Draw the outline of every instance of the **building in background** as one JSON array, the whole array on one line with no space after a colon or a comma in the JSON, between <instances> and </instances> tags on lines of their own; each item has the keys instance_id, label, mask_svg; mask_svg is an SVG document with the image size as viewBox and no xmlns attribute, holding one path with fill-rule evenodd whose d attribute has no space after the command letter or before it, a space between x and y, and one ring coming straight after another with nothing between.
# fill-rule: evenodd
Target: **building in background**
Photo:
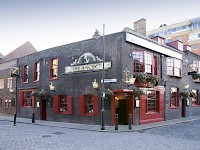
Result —
<instances>
[{"instance_id":1,"label":"building in background","mask_svg":"<svg viewBox=\"0 0 200 150\"><path fill-rule=\"evenodd\" d=\"M11 77L11 70L13 69L18 72L17 68L13 68L17 66L17 58L25 56L36 52L36 50L32 45L30 42L26 42L26 43L22 45L16 49L12 51L12 52L5 56L0 55L0 115L12 115L17 112L16 111L17 94L16 85L17 78L15 77Z\"/></svg>"},{"instance_id":2,"label":"building in background","mask_svg":"<svg viewBox=\"0 0 200 150\"><path fill-rule=\"evenodd\" d=\"M197 18L194 18L182 21L169 25L163 24L158 28L147 32L147 36L148 36L151 38L156 36L160 36L164 38L165 38L166 43L167 43L178 40L182 42L184 45L188 45L191 46L192 53L193 52L199 55L200 55L200 17L195 17Z\"/></svg>"}]
</instances>

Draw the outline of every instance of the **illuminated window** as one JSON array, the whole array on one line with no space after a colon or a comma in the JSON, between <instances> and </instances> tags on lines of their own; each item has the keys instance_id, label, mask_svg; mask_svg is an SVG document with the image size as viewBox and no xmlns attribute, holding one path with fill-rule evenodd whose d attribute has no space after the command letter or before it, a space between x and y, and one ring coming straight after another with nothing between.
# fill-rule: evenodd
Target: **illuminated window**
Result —
<instances>
[{"instance_id":1,"label":"illuminated window","mask_svg":"<svg viewBox=\"0 0 200 150\"><path fill-rule=\"evenodd\" d=\"M40 63L38 61L36 64L35 62L34 69L34 81L39 81L40 73Z\"/></svg>"},{"instance_id":2,"label":"illuminated window","mask_svg":"<svg viewBox=\"0 0 200 150\"><path fill-rule=\"evenodd\" d=\"M192 92L196 94L192 97L192 106L197 106L198 104L198 90L194 90L193 88Z\"/></svg>"},{"instance_id":3,"label":"illuminated window","mask_svg":"<svg viewBox=\"0 0 200 150\"><path fill-rule=\"evenodd\" d=\"M24 68L23 81L24 82L28 82L28 65L25 65Z\"/></svg>"},{"instance_id":4,"label":"illuminated window","mask_svg":"<svg viewBox=\"0 0 200 150\"><path fill-rule=\"evenodd\" d=\"M50 73L50 79L57 78L58 76L58 59L51 59Z\"/></svg>"},{"instance_id":5,"label":"illuminated window","mask_svg":"<svg viewBox=\"0 0 200 150\"><path fill-rule=\"evenodd\" d=\"M8 89L12 88L12 78L8 78L7 81L7 88L10 88Z\"/></svg>"}]
</instances>

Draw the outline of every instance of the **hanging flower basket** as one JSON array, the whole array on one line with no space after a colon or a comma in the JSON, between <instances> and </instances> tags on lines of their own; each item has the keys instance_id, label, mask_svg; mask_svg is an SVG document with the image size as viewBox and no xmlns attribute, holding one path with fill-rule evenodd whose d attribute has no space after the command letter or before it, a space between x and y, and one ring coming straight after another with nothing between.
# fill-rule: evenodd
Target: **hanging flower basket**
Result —
<instances>
[{"instance_id":1,"label":"hanging flower basket","mask_svg":"<svg viewBox=\"0 0 200 150\"><path fill-rule=\"evenodd\" d=\"M188 90L184 90L180 92L180 96L183 98L188 98L190 96L190 92Z\"/></svg>"},{"instance_id":2,"label":"hanging flower basket","mask_svg":"<svg viewBox=\"0 0 200 150\"><path fill-rule=\"evenodd\" d=\"M191 97L195 97L197 95L195 93L191 91L189 95Z\"/></svg>"}]
</instances>

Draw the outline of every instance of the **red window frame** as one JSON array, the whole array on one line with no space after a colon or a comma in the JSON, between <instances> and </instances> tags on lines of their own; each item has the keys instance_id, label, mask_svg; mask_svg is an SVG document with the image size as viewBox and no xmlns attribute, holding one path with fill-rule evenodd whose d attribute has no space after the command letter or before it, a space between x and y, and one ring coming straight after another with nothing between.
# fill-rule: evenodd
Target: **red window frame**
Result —
<instances>
[{"instance_id":1,"label":"red window frame","mask_svg":"<svg viewBox=\"0 0 200 150\"><path fill-rule=\"evenodd\" d=\"M199 90L194 90L194 89L191 91L195 93L195 96L191 98L192 100L192 106L198 106L199 105L198 98L199 100L198 96Z\"/></svg>"},{"instance_id":2,"label":"red window frame","mask_svg":"<svg viewBox=\"0 0 200 150\"><path fill-rule=\"evenodd\" d=\"M11 100L5 100L5 107L6 109L11 108Z\"/></svg>"},{"instance_id":3,"label":"red window frame","mask_svg":"<svg viewBox=\"0 0 200 150\"><path fill-rule=\"evenodd\" d=\"M150 74L155 75L159 74L158 73L157 56L152 53L146 51L140 50L141 51L137 50L134 50L132 54L133 56L133 72L136 73L141 72Z\"/></svg>"},{"instance_id":4,"label":"red window frame","mask_svg":"<svg viewBox=\"0 0 200 150\"><path fill-rule=\"evenodd\" d=\"M80 115L91 116L97 116L99 111L98 108L98 96L93 95L89 94L85 94L87 95L83 95L79 97L79 109Z\"/></svg>"},{"instance_id":5,"label":"red window frame","mask_svg":"<svg viewBox=\"0 0 200 150\"><path fill-rule=\"evenodd\" d=\"M34 96L32 96L33 91L31 90L22 90L24 91L19 91L19 95L20 107L34 107Z\"/></svg>"},{"instance_id":6,"label":"red window frame","mask_svg":"<svg viewBox=\"0 0 200 150\"><path fill-rule=\"evenodd\" d=\"M34 81L39 81L40 73L40 63L38 62L34 64Z\"/></svg>"},{"instance_id":7,"label":"red window frame","mask_svg":"<svg viewBox=\"0 0 200 150\"><path fill-rule=\"evenodd\" d=\"M58 78L58 59L57 58L53 58L52 60L51 58L50 69L50 79L57 79ZM56 63L57 61L57 64L54 63Z\"/></svg>"},{"instance_id":8,"label":"red window frame","mask_svg":"<svg viewBox=\"0 0 200 150\"><path fill-rule=\"evenodd\" d=\"M173 87L171 87L170 92L170 108L178 108L179 106L179 100L178 102L179 98L179 88Z\"/></svg>"},{"instance_id":9,"label":"red window frame","mask_svg":"<svg viewBox=\"0 0 200 150\"><path fill-rule=\"evenodd\" d=\"M4 89L4 79L0 79L0 89Z\"/></svg>"},{"instance_id":10,"label":"red window frame","mask_svg":"<svg viewBox=\"0 0 200 150\"><path fill-rule=\"evenodd\" d=\"M167 75L171 76L182 77L182 61L178 59L174 58L169 58L168 56L167 61Z\"/></svg>"},{"instance_id":11,"label":"red window frame","mask_svg":"<svg viewBox=\"0 0 200 150\"><path fill-rule=\"evenodd\" d=\"M159 112L159 92L154 90L146 90L147 97L146 102L146 112L149 113L154 112L152 113Z\"/></svg>"},{"instance_id":12,"label":"red window frame","mask_svg":"<svg viewBox=\"0 0 200 150\"><path fill-rule=\"evenodd\" d=\"M23 78L23 82L26 82L24 83L28 82L28 65L25 65L24 67Z\"/></svg>"},{"instance_id":13,"label":"red window frame","mask_svg":"<svg viewBox=\"0 0 200 150\"><path fill-rule=\"evenodd\" d=\"M53 101L53 107L54 113L61 114L65 114L67 115L72 114L72 98L71 96L63 95L55 95ZM63 101L67 102L64 104Z\"/></svg>"}]
</instances>

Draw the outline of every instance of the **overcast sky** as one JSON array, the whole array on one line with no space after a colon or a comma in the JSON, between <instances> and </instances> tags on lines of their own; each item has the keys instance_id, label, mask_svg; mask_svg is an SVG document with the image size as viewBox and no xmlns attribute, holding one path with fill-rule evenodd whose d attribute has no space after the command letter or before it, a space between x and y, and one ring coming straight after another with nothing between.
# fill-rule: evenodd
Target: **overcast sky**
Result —
<instances>
[{"instance_id":1,"label":"overcast sky","mask_svg":"<svg viewBox=\"0 0 200 150\"><path fill-rule=\"evenodd\" d=\"M6 55L29 40L38 51L57 46L91 38L96 28L101 32L104 24L105 24L105 33L107 34L122 31L124 27L128 27L133 28L133 22L143 18L147 19L147 30L159 27L162 23L168 24L175 22L200 16L199 12L200 1L196 0L167 0L163 1L159 0L0 0L0 53Z\"/></svg>"}]
</instances>

